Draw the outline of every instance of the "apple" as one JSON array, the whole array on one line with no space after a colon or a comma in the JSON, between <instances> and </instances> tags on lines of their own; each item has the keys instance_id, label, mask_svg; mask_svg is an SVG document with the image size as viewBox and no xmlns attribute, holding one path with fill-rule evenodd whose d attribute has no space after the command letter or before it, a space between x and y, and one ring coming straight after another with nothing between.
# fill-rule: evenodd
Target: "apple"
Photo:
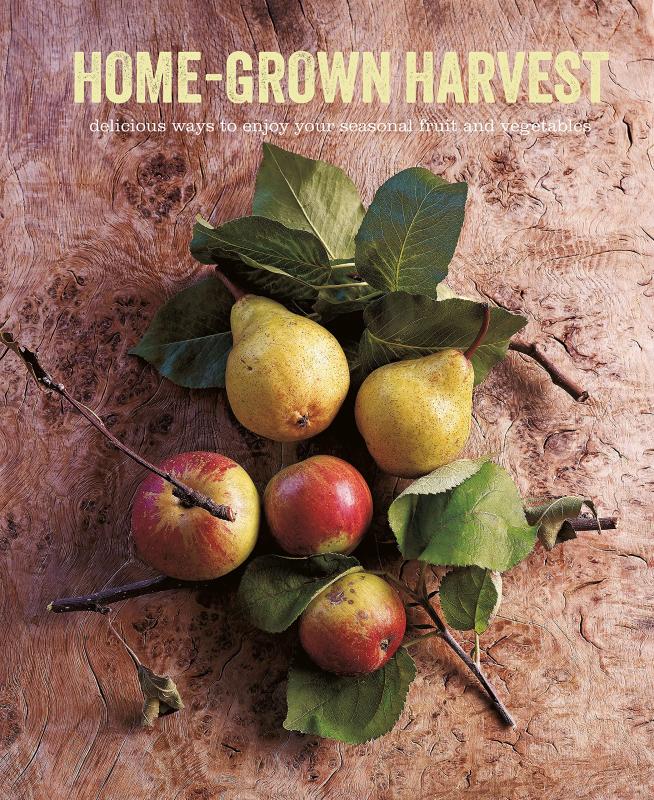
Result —
<instances>
[{"instance_id":1,"label":"apple","mask_svg":"<svg viewBox=\"0 0 654 800\"><path fill-rule=\"evenodd\" d=\"M378 670L392 657L401 644L406 629L406 615L403 603L396 591L381 577L365 572L354 572L341 577L312 600L301 617L299 633L302 646L314 663L324 670L337 674L351 676L365 674Z\"/></svg>"},{"instance_id":2,"label":"apple","mask_svg":"<svg viewBox=\"0 0 654 800\"><path fill-rule=\"evenodd\" d=\"M230 506L236 515L233 522L218 519L205 510L197 507L187 507L173 495L173 486L152 472L138 487L133 505L131 527L138 555L145 562L165 575L183 580L204 580L217 578L230 572L243 563L253 550L257 539L260 520L260 504L256 487L245 470L234 461L218 453L198 451L179 454L164 461L161 468L192 488L206 495L217 503Z\"/></svg>"},{"instance_id":3,"label":"apple","mask_svg":"<svg viewBox=\"0 0 654 800\"><path fill-rule=\"evenodd\" d=\"M269 482L264 493L264 511L272 535L283 550L291 555L304 556L329 552L350 553L358 545L371 523L373 508L371 492L363 476L351 465L342 459L326 455L317 455L287 467L276 474Z\"/></svg>"}]
</instances>

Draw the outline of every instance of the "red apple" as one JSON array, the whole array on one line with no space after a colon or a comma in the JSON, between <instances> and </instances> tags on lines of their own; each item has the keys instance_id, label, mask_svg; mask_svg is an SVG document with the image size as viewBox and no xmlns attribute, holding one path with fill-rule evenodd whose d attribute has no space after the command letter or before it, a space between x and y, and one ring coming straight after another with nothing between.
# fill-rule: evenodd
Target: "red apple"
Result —
<instances>
[{"instance_id":1,"label":"red apple","mask_svg":"<svg viewBox=\"0 0 654 800\"><path fill-rule=\"evenodd\" d=\"M406 629L406 615L404 606L398 594L388 583L378 576L363 572L349 573L335 582L310 602L301 618L299 632L303 648L314 662L324 670L341 675L357 675L370 673L382 667L394 654L401 644Z\"/></svg>"},{"instance_id":2,"label":"red apple","mask_svg":"<svg viewBox=\"0 0 654 800\"><path fill-rule=\"evenodd\" d=\"M349 553L358 545L371 523L373 508L371 492L364 478L352 465L341 459L326 455L318 455L292 465L278 472L269 482L264 493L264 510L271 533L282 549L291 555L304 556L329 552Z\"/></svg>"},{"instance_id":3,"label":"red apple","mask_svg":"<svg viewBox=\"0 0 654 800\"><path fill-rule=\"evenodd\" d=\"M162 463L161 468L192 488L206 495L217 503L230 506L235 513L235 520L231 522L218 519L205 510L197 507L187 508L173 493L173 485L154 474L150 474L138 487L132 513L132 533L138 554L141 559L165 575L184 580L203 580L217 578L233 570L245 561L252 551L257 540L260 518L260 506L257 490L246 471L235 462L221 454L199 451L179 454Z\"/></svg>"}]
</instances>

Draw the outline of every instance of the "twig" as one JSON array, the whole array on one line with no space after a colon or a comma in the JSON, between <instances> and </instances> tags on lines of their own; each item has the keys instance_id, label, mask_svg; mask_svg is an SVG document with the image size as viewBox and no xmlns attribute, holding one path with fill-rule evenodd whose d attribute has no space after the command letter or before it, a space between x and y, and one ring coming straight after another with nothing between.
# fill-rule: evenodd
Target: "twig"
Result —
<instances>
[{"instance_id":1,"label":"twig","mask_svg":"<svg viewBox=\"0 0 654 800\"><path fill-rule=\"evenodd\" d=\"M216 581L184 581L164 576L160 576L117 587L113 587L83 596L74 596L56 599L48 605L48 610L57 613L88 611L108 613L110 604L134 597L165 591L179 589L195 590L212 585ZM568 521L576 531L589 531L598 529L597 520L584 517L578 517ZM383 571L370 571L369 572L383 576L400 591L409 593L412 598L416 598L418 592L408 589L406 584ZM617 528L617 518L611 517L599 519L602 530ZM407 605L417 607L422 604L416 599ZM431 600L438 592L434 591L426 595L427 600Z\"/></svg>"},{"instance_id":2,"label":"twig","mask_svg":"<svg viewBox=\"0 0 654 800\"><path fill-rule=\"evenodd\" d=\"M386 575L386 579L393 585L413 598L417 606L421 607L429 616L438 635L455 653L475 676L489 696L496 711L504 723L514 727L516 726L515 722L508 710L499 697L497 693L480 668L469 656L452 636L425 594L421 594L390 575ZM428 634L424 634L422 638L428 638ZM415 639L409 643L415 645Z\"/></svg>"},{"instance_id":3,"label":"twig","mask_svg":"<svg viewBox=\"0 0 654 800\"><path fill-rule=\"evenodd\" d=\"M510 343L508 349L528 356L538 363L549 374L552 381L558 386L568 393L576 402L585 402L589 397L589 393L573 380L564 374L545 354L536 343L524 343L515 341Z\"/></svg>"},{"instance_id":4,"label":"twig","mask_svg":"<svg viewBox=\"0 0 654 800\"><path fill-rule=\"evenodd\" d=\"M504 723L516 728L516 723L508 710L497 694L497 693L480 668L470 657L450 633L429 601L425 598L416 598L419 604L432 620L440 637L465 664L475 676L491 700L496 711Z\"/></svg>"},{"instance_id":5,"label":"twig","mask_svg":"<svg viewBox=\"0 0 654 800\"><path fill-rule=\"evenodd\" d=\"M612 530L616 530L618 521L617 517L603 517L598 519L589 517L578 517L568 521L575 531Z\"/></svg>"},{"instance_id":6,"label":"twig","mask_svg":"<svg viewBox=\"0 0 654 800\"><path fill-rule=\"evenodd\" d=\"M113 445L137 463L155 474L173 486L173 494L185 506L202 508L217 518L228 521L235 521L235 514L229 506L215 503L212 499L188 486L150 462L121 442L110 432L99 416L89 408L72 397L61 383L57 383L41 364L36 353L22 346L7 332L0 331L0 341L20 358L30 374L39 386L49 391L53 391L65 399Z\"/></svg>"},{"instance_id":7,"label":"twig","mask_svg":"<svg viewBox=\"0 0 654 800\"><path fill-rule=\"evenodd\" d=\"M53 601L47 606L48 610L57 613L80 611L91 611L106 614L110 611L109 604L144 595L176 589L198 589L208 585L213 581L184 581L164 576L160 576L155 578L143 580L118 587L113 587L86 595L60 598Z\"/></svg>"}]
</instances>

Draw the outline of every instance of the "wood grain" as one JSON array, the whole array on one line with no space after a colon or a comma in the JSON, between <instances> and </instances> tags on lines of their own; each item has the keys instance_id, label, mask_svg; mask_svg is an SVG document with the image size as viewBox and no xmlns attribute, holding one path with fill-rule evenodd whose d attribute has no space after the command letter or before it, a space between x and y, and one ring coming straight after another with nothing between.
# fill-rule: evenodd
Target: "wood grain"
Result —
<instances>
[{"instance_id":1,"label":"wood grain","mask_svg":"<svg viewBox=\"0 0 654 800\"><path fill-rule=\"evenodd\" d=\"M4 798L39 799L381 798L646 798L654 791L652 475L654 260L651 7L643 0L535 2L526 0L484 2L261 0L246 2L96 3L10 0L0 8L0 60L5 66L0 109L0 318L127 442L155 461L183 449L217 449L240 461L262 487L280 465L315 449L346 453L337 431L296 450L262 442L233 424L221 392L184 391L162 380L148 366L127 354L162 301L203 274L186 249L195 213L221 221L248 210L262 138L254 135L91 134L92 119L301 120L458 119L530 120L568 118L591 122L589 135L308 135L271 141L347 168L369 202L375 188L393 172L416 163L471 186L465 226L451 270L453 288L527 313L527 335L590 391L590 401L577 405L525 356L512 353L476 393L474 429L468 453L497 452L526 494L577 493L595 497L603 514L620 514L620 529L608 535L586 534L549 554L540 549L506 578L502 616L482 639L484 663L519 722L514 732L502 728L473 684L436 640L416 654L420 671L397 729L379 741L356 747L283 732L285 670L292 634L274 638L252 631L239 618L229 580L221 593L172 593L128 601L113 611L113 622L149 666L175 676L188 708L147 731L139 728L139 697L130 662L98 614L48 615L44 607L54 596L85 592L150 574L132 555L127 512L143 471L111 449L83 420L29 383L15 360L0 353L0 600L3 648L0 672L0 760ZM201 107L72 105L72 50L201 49L217 70L230 50L366 49L488 51L610 49L603 101L600 105L439 107L355 106L228 106L214 90ZM379 512L374 534L384 540L383 508L397 488L394 481L373 475L364 453L353 456L374 482Z\"/></svg>"}]
</instances>

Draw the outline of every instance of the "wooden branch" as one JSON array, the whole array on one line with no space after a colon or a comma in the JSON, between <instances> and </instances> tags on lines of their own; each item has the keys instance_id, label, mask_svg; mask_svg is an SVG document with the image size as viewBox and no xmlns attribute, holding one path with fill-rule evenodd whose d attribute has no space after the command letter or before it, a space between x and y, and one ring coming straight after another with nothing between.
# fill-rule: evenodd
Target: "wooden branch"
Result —
<instances>
[{"instance_id":1,"label":"wooden branch","mask_svg":"<svg viewBox=\"0 0 654 800\"><path fill-rule=\"evenodd\" d=\"M400 591L405 593L412 598L416 605L424 610L432 621L435 632L462 661L475 676L490 699L497 714L504 723L516 728L516 723L494 688L481 669L458 643L450 633L431 603L426 590L413 590L406 584L390 575L385 575L386 579ZM423 573L421 564L418 587L423 583ZM407 643L411 646L419 643L420 639L414 639ZM433 634L426 633L421 638L430 638Z\"/></svg>"},{"instance_id":2,"label":"wooden branch","mask_svg":"<svg viewBox=\"0 0 654 800\"><path fill-rule=\"evenodd\" d=\"M124 600L154 593L178 589L196 590L213 585L216 580L198 581L185 581L165 576L159 576L154 578L143 580L117 587L111 587L88 595L65 597L54 600L47 606L48 610L57 613L61 613L81 611L91 611L101 613L108 613L110 604ZM579 517L568 521L576 531L598 530L598 520L593 518ZM602 530L615 529L617 525L617 517L600 518L599 522ZM427 594L428 601L434 596L435 592ZM410 603L411 606L421 605L418 603ZM404 584L400 583L400 588L404 588Z\"/></svg>"},{"instance_id":3,"label":"wooden branch","mask_svg":"<svg viewBox=\"0 0 654 800\"><path fill-rule=\"evenodd\" d=\"M568 521L575 531L616 530L618 521L617 517L603 517L598 519L590 517L579 517Z\"/></svg>"},{"instance_id":4,"label":"wooden branch","mask_svg":"<svg viewBox=\"0 0 654 800\"><path fill-rule=\"evenodd\" d=\"M47 606L48 610L57 613L80 611L91 611L105 614L110 611L109 604L144 595L177 589L200 589L213 583L213 581L185 581L165 576L160 576L153 578L135 582L118 587L111 587L88 595L60 598L53 601Z\"/></svg>"},{"instance_id":5,"label":"wooden branch","mask_svg":"<svg viewBox=\"0 0 654 800\"><path fill-rule=\"evenodd\" d=\"M36 383L47 391L53 391L62 397L69 403L115 447L137 463L162 478L173 486L173 493L185 506L202 508L219 519L233 522L236 518L233 510L228 506L215 503L212 499L190 487L150 462L121 442L111 433L99 416L89 408L72 397L61 383L57 383L41 364L36 353L20 345L9 332L0 332L0 342L19 357Z\"/></svg>"},{"instance_id":6,"label":"wooden branch","mask_svg":"<svg viewBox=\"0 0 654 800\"><path fill-rule=\"evenodd\" d=\"M585 402L589 397L589 393L573 380L564 374L545 354L536 343L523 343L514 341L509 344L509 350L523 354L528 356L538 363L549 374L552 381L558 386L568 393L576 402Z\"/></svg>"}]
</instances>

